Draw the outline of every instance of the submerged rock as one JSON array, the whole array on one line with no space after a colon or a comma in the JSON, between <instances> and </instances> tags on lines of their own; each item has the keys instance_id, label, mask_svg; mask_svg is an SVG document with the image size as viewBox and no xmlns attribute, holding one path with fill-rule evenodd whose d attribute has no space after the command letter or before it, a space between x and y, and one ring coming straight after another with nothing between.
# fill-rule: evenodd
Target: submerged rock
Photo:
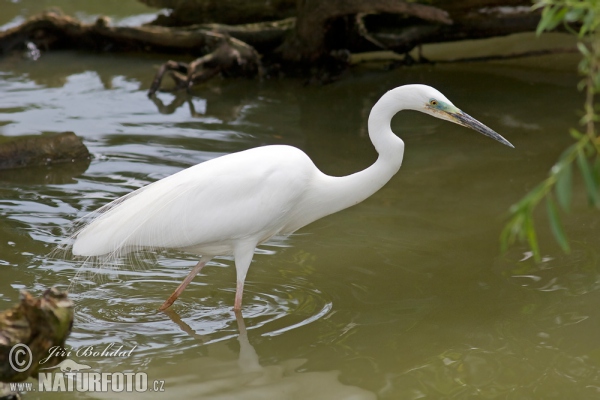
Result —
<instances>
[{"instance_id":1,"label":"submerged rock","mask_svg":"<svg viewBox=\"0 0 600 400\"><path fill-rule=\"evenodd\" d=\"M0 170L5 169L18 168L34 166L41 166L58 163L72 162L79 160L90 159L91 156L86 146L82 143L81 139L72 132L64 132L50 136L38 136L19 138L6 142L0 143Z\"/></svg>"}]
</instances>

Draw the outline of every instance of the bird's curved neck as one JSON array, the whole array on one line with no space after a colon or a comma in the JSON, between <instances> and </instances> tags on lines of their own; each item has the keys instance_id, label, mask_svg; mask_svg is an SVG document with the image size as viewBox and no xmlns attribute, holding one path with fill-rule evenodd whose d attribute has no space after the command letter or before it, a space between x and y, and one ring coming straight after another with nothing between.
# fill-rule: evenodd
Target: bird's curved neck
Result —
<instances>
[{"instance_id":1,"label":"bird's curved neck","mask_svg":"<svg viewBox=\"0 0 600 400\"><path fill-rule=\"evenodd\" d=\"M385 94L375 105L371 111L368 122L369 135L372 142L379 155L375 163L366 169L344 177L334 177L326 176L325 181L321 186L321 190L327 193L319 193L321 213L320 217L336 212L361 202L373 194L386 184L395 174L399 169L402 163L404 151L404 142L392 132L390 125L393 116L398 112L406 108L401 96L391 91Z\"/></svg>"},{"instance_id":2,"label":"bird's curved neck","mask_svg":"<svg viewBox=\"0 0 600 400\"><path fill-rule=\"evenodd\" d=\"M391 131L391 121L395 114L406 108L401 96L399 96L393 91L388 91L374 106L370 113L368 121L368 129L370 138L375 148L379 155L378 162L382 159L387 162L396 166L396 172L400 167L402 162L404 150L404 142Z\"/></svg>"}]
</instances>

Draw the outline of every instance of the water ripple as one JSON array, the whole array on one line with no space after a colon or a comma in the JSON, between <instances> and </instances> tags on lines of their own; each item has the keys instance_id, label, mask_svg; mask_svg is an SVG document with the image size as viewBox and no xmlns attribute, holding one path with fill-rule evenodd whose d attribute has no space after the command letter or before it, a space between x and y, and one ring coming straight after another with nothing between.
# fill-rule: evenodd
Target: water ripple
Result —
<instances>
[{"instance_id":1,"label":"water ripple","mask_svg":"<svg viewBox=\"0 0 600 400\"><path fill-rule=\"evenodd\" d=\"M98 335L97 341L108 343L115 338L105 338L106 332L115 332L121 340L133 343L156 340L159 335L160 340L141 351L154 353L159 348L175 346L180 342L182 329L205 344L236 338L238 334L232 309L235 291L235 281L230 279L230 268L214 268L210 274L197 276L171 309L187 328L171 323L169 313L157 312L157 308L177 285L173 279L166 279L164 267L159 269L127 272L126 280L121 279L123 275L102 278L110 281L77 288L71 296L76 304L76 324L80 333ZM245 286L243 312L248 330L257 330L264 336L274 336L300 328L327 316L333 308L331 299L302 279L285 280L281 277L262 282L247 281Z\"/></svg>"}]
</instances>

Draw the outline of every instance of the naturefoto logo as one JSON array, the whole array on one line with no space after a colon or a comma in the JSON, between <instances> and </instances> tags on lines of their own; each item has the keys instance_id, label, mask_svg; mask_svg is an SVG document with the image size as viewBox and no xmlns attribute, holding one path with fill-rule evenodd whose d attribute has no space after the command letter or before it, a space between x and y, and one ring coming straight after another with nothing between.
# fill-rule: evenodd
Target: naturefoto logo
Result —
<instances>
[{"instance_id":1,"label":"naturefoto logo","mask_svg":"<svg viewBox=\"0 0 600 400\"><path fill-rule=\"evenodd\" d=\"M39 361L37 388L32 382L10 383L10 389L15 392L28 392L32 391L49 392L143 392L149 391L164 392L164 380L152 380L150 387L147 374L143 372L96 372L92 366L77 362L69 358L63 360L55 366L45 367L41 366L54 357L67 357L80 354L97 357L129 357L136 347L135 345L130 351L123 350L123 346L117 346L113 343L100 350L96 350L92 345L78 350L61 348L56 346L49 349L49 355ZM31 366L33 358L30 348L24 344L17 344L10 349L9 356L9 363L12 369L20 373L28 370Z\"/></svg>"}]
</instances>

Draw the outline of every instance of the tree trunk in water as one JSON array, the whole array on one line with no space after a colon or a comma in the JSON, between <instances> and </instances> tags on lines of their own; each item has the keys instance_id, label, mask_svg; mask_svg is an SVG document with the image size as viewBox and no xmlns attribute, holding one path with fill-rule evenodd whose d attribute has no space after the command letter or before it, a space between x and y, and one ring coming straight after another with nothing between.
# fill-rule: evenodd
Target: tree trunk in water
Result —
<instances>
[{"instance_id":1,"label":"tree trunk in water","mask_svg":"<svg viewBox=\"0 0 600 400\"><path fill-rule=\"evenodd\" d=\"M272 0L266 1L244 0L138 0L148 5L159 8L168 8L172 10L168 16L161 15L152 24L164 26L183 26L207 23L217 23L234 25L279 20L295 16L296 0Z\"/></svg>"},{"instance_id":2,"label":"tree trunk in water","mask_svg":"<svg viewBox=\"0 0 600 400\"><path fill-rule=\"evenodd\" d=\"M325 40L328 28L328 22L338 17L366 13L382 13L403 14L413 16L423 20L441 24L452 24L451 20L446 12L437 8L415 3L409 3L399 0L332 0L328 1L312 0L298 0L297 20L294 34L283 45L280 50L283 59L287 61L309 63L327 55L328 51Z\"/></svg>"},{"instance_id":3,"label":"tree trunk in water","mask_svg":"<svg viewBox=\"0 0 600 400\"><path fill-rule=\"evenodd\" d=\"M0 55L17 50L26 51L38 58L41 51L61 48L107 51L122 51L184 53L201 57L189 64L174 60L167 62L160 68L151 92L158 90L163 73L170 73L179 89L188 89L191 85L203 82L218 74L256 77L283 72L334 76L349 66L350 54L379 50L389 50L403 54L422 44L492 37L535 30L539 19L539 13L530 11L530 0L467 0L459 2L432 0L425 4L395 0L297 0L293 17L277 21L269 19L290 15L293 0L253 1L229 0L139 0L151 4L175 8L175 12L191 7L201 11L202 17L192 17L191 11L185 13L191 21L196 22L214 18L213 22L185 27L167 27L152 25L137 27L111 26L107 18L102 17L92 24L86 24L55 12L45 13L31 18L19 26L0 33ZM242 25L227 25L219 22L254 21L258 19L262 22ZM214 10L225 10L222 15Z\"/></svg>"}]
</instances>

